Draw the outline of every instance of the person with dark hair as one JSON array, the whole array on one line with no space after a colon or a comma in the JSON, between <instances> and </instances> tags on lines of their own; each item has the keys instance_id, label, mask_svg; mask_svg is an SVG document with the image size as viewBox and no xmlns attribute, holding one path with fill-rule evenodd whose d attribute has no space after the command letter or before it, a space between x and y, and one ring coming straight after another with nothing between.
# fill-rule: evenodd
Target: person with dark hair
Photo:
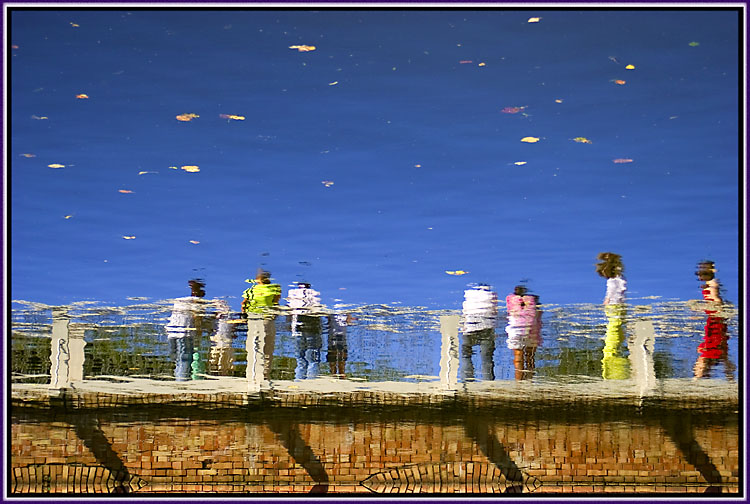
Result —
<instances>
[{"instance_id":1,"label":"person with dark hair","mask_svg":"<svg viewBox=\"0 0 750 504\"><path fill-rule=\"evenodd\" d=\"M607 278L605 298L603 302L607 323L603 352L602 367L602 375L604 379L627 379L630 373L629 362L624 356L622 347L625 337L626 302L625 294L627 290L627 284L623 274L624 268L621 255L610 252L603 252L598 254L597 258L600 262L596 264L596 272L602 277Z\"/></svg>"},{"instance_id":2,"label":"person with dark hair","mask_svg":"<svg viewBox=\"0 0 750 504\"><path fill-rule=\"evenodd\" d=\"M461 345L460 366L462 381L467 381L475 378L474 367L472 360L474 346L478 345L482 372L481 379L491 381L495 379L493 354L495 350L495 329L497 322L497 295L487 284L480 284L475 287L466 290L464 294L464 301L462 305L463 323L463 337Z\"/></svg>"},{"instance_id":3,"label":"person with dark hair","mask_svg":"<svg viewBox=\"0 0 750 504\"><path fill-rule=\"evenodd\" d=\"M247 289L243 293L242 309L243 313L261 313L267 310L267 308L278 305L281 297L281 285L271 282L271 276L270 272L259 268L257 271L255 280L244 280L253 286Z\"/></svg>"},{"instance_id":4,"label":"person with dark hair","mask_svg":"<svg viewBox=\"0 0 750 504\"><path fill-rule=\"evenodd\" d=\"M624 271L624 267L621 256L617 254L609 252L602 252L596 257L600 262L596 264L596 272L601 276L607 279L606 290L604 301L605 305L625 304L625 293L627 289L627 284L623 275Z\"/></svg>"},{"instance_id":5,"label":"person with dark hair","mask_svg":"<svg viewBox=\"0 0 750 504\"><path fill-rule=\"evenodd\" d=\"M522 285L518 285L514 288L514 292L506 297L506 302L508 321L505 332L508 334L507 345L509 349L513 350L514 357L515 379L519 380L531 378L535 367L535 353L541 338L541 313L538 308L538 296L529 294L527 288Z\"/></svg>"},{"instance_id":6,"label":"person with dark hair","mask_svg":"<svg viewBox=\"0 0 750 504\"><path fill-rule=\"evenodd\" d=\"M193 375L198 375L200 370L200 362L195 362L196 356L194 350L197 346L196 342L203 330L203 317L206 303L203 299L205 295L205 282L200 279L192 279L187 282L191 290L191 296L183 297L174 299L173 310L166 327L169 344L170 352L175 360L175 379L179 381L186 380Z\"/></svg>"},{"instance_id":7,"label":"person with dark hair","mask_svg":"<svg viewBox=\"0 0 750 504\"><path fill-rule=\"evenodd\" d=\"M699 263L696 275L701 282L701 292L706 305L705 312L707 316L703 341L699 345L697 349L699 356L694 366L694 374L695 378L709 377L712 369L721 361L724 365L724 372L728 379L732 380L735 367L728 359L728 330L726 321L720 314L724 301L720 293L721 287L719 282L716 278L716 268L714 262L705 260Z\"/></svg>"},{"instance_id":8,"label":"person with dark hair","mask_svg":"<svg viewBox=\"0 0 750 504\"><path fill-rule=\"evenodd\" d=\"M271 370L275 345L276 330L275 321L277 315L269 310L273 307L277 306L281 297L281 285L271 282L271 273L258 267L255 280L244 280L253 286L243 291L242 311L247 320L247 331L246 346L248 361L246 372L249 383L254 387L258 387L269 379Z\"/></svg>"}]
</instances>

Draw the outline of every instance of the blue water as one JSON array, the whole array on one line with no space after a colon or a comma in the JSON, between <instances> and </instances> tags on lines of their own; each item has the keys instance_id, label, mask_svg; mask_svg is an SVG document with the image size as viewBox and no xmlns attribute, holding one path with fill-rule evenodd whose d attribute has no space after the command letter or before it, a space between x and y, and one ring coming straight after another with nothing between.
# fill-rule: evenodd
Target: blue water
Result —
<instances>
[{"instance_id":1,"label":"blue water","mask_svg":"<svg viewBox=\"0 0 750 504\"><path fill-rule=\"evenodd\" d=\"M715 260L727 300L738 301L741 161L739 155L739 16L733 10L378 10L216 10L48 10L13 10L9 16L9 107L9 267L11 297L58 305L88 299L121 303L128 297L162 299L189 294L187 279L204 277L208 297L228 297L236 310L247 279L262 265L283 287L301 279L311 282L326 303L376 303L456 309L467 283L488 282L503 296L522 280L547 303L599 303L604 295L604 281L593 272L597 252L608 250L623 255L630 295L686 300L701 297L693 268L703 258ZM186 112L201 116L188 123L174 118ZM315 51L298 52L291 45L315 45ZM199 166L197 174L169 167ZM502 113L504 107L526 107L517 113ZM541 139L534 144L519 141L529 135ZM220 114L243 116L245 120L221 119Z\"/></svg>"}]
</instances>

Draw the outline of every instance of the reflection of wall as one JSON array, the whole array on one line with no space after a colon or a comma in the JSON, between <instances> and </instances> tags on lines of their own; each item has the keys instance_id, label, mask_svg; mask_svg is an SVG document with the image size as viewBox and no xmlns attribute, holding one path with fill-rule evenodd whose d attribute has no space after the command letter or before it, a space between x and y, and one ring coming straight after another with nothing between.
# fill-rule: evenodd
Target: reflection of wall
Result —
<instances>
[{"instance_id":1,"label":"reflection of wall","mask_svg":"<svg viewBox=\"0 0 750 504\"><path fill-rule=\"evenodd\" d=\"M629 423L620 419L564 421L567 413L553 412L546 420L537 416L512 418L472 411L472 419L484 426L474 433L456 418L430 414L377 416L333 420L327 408L324 417L317 418L298 412L291 416L278 409L245 418L248 413L207 415L197 418L148 418L133 412L126 422L121 415L99 416L97 425L130 474L149 482L140 492L308 492L325 479L327 493L368 491L359 483L377 472L408 466L454 467L466 471L488 467L502 457L512 461L526 474L542 482L535 493L580 491L589 492L652 490L658 492L702 492L710 487L704 476L706 466L717 472L721 488L738 490L738 420L730 415L715 415L711 422L699 414L685 424L685 412L674 410ZM21 468L32 465L62 463L92 466L100 463L83 442L65 423L65 415L55 414L48 419L38 417L38 409L22 422L17 417L12 424L11 464L18 490L33 488ZM449 481L448 491L466 490L467 476L456 473ZM487 446L500 446L505 453L487 454ZM676 418L677 427L661 419L670 416ZM681 439L675 438L674 429L679 429Z\"/></svg>"}]
</instances>

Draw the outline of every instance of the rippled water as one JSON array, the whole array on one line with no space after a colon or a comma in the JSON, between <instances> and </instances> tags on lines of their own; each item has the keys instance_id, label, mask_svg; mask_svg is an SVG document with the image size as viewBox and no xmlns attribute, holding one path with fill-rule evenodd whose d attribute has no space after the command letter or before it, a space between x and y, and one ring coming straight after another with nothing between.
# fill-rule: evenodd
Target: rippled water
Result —
<instances>
[{"instance_id":1,"label":"rippled water","mask_svg":"<svg viewBox=\"0 0 750 504\"><path fill-rule=\"evenodd\" d=\"M440 381L451 361L458 369L457 382L527 379L537 382L567 382L579 380L638 379L647 361L652 380L694 377L701 344L705 345L707 317L703 303L649 300L633 300L616 332L600 305L542 305L541 344L536 348L534 365L515 368L513 351L509 348L504 309L488 339L491 350L470 339L463 326L462 312L387 306L340 306L330 313L349 315L350 321L345 331L333 331L328 314L309 317L307 330L292 325L292 311L280 307L266 332L266 346L247 345L247 323L237 314L218 321L209 307L197 330L184 338L170 338L166 326L173 310L171 301L115 306L87 302L60 308L21 302L14 303L11 365L14 382L51 383L55 378L55 365L77 359L84 379L124 376L168 380L203 380L214 376L247 377L248 350L255 360L265 352L270 364L267 377L273 380L300 380L332 376L351 381L398 381L411 382ZM737 379L738 351L738 312L729 304L723 313L727 328L723 351L705 360L707 371L702 375L722 380ZM232 319L231 331L220 334L219 321Z\"/></svg>"}]
</instances>

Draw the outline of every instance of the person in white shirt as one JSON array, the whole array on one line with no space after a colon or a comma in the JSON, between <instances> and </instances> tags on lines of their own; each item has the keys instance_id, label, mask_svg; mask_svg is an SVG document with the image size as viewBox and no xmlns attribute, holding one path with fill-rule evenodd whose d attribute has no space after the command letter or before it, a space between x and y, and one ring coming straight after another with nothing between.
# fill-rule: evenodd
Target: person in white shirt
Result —
<instances>
[{"instance_id":1,"label":"person in white shirt","mask_svg":"<svg viewBox=\"0 0 750 504\"><path fill-rule=\"evenodd\" d=\"M495 379L493 354L495 350L495 329L497 322L497 294L491 290L490 285L480 284L475 287L466 290L464 294L465 299L462 306L463 322L463 340L461 344L461 357L460 361L461 379L465 381L475 379L475 371L472 359L474 346L479 346L479 350L481 366L481 379L490 381Z\"/></svg>"}]
</instances>

